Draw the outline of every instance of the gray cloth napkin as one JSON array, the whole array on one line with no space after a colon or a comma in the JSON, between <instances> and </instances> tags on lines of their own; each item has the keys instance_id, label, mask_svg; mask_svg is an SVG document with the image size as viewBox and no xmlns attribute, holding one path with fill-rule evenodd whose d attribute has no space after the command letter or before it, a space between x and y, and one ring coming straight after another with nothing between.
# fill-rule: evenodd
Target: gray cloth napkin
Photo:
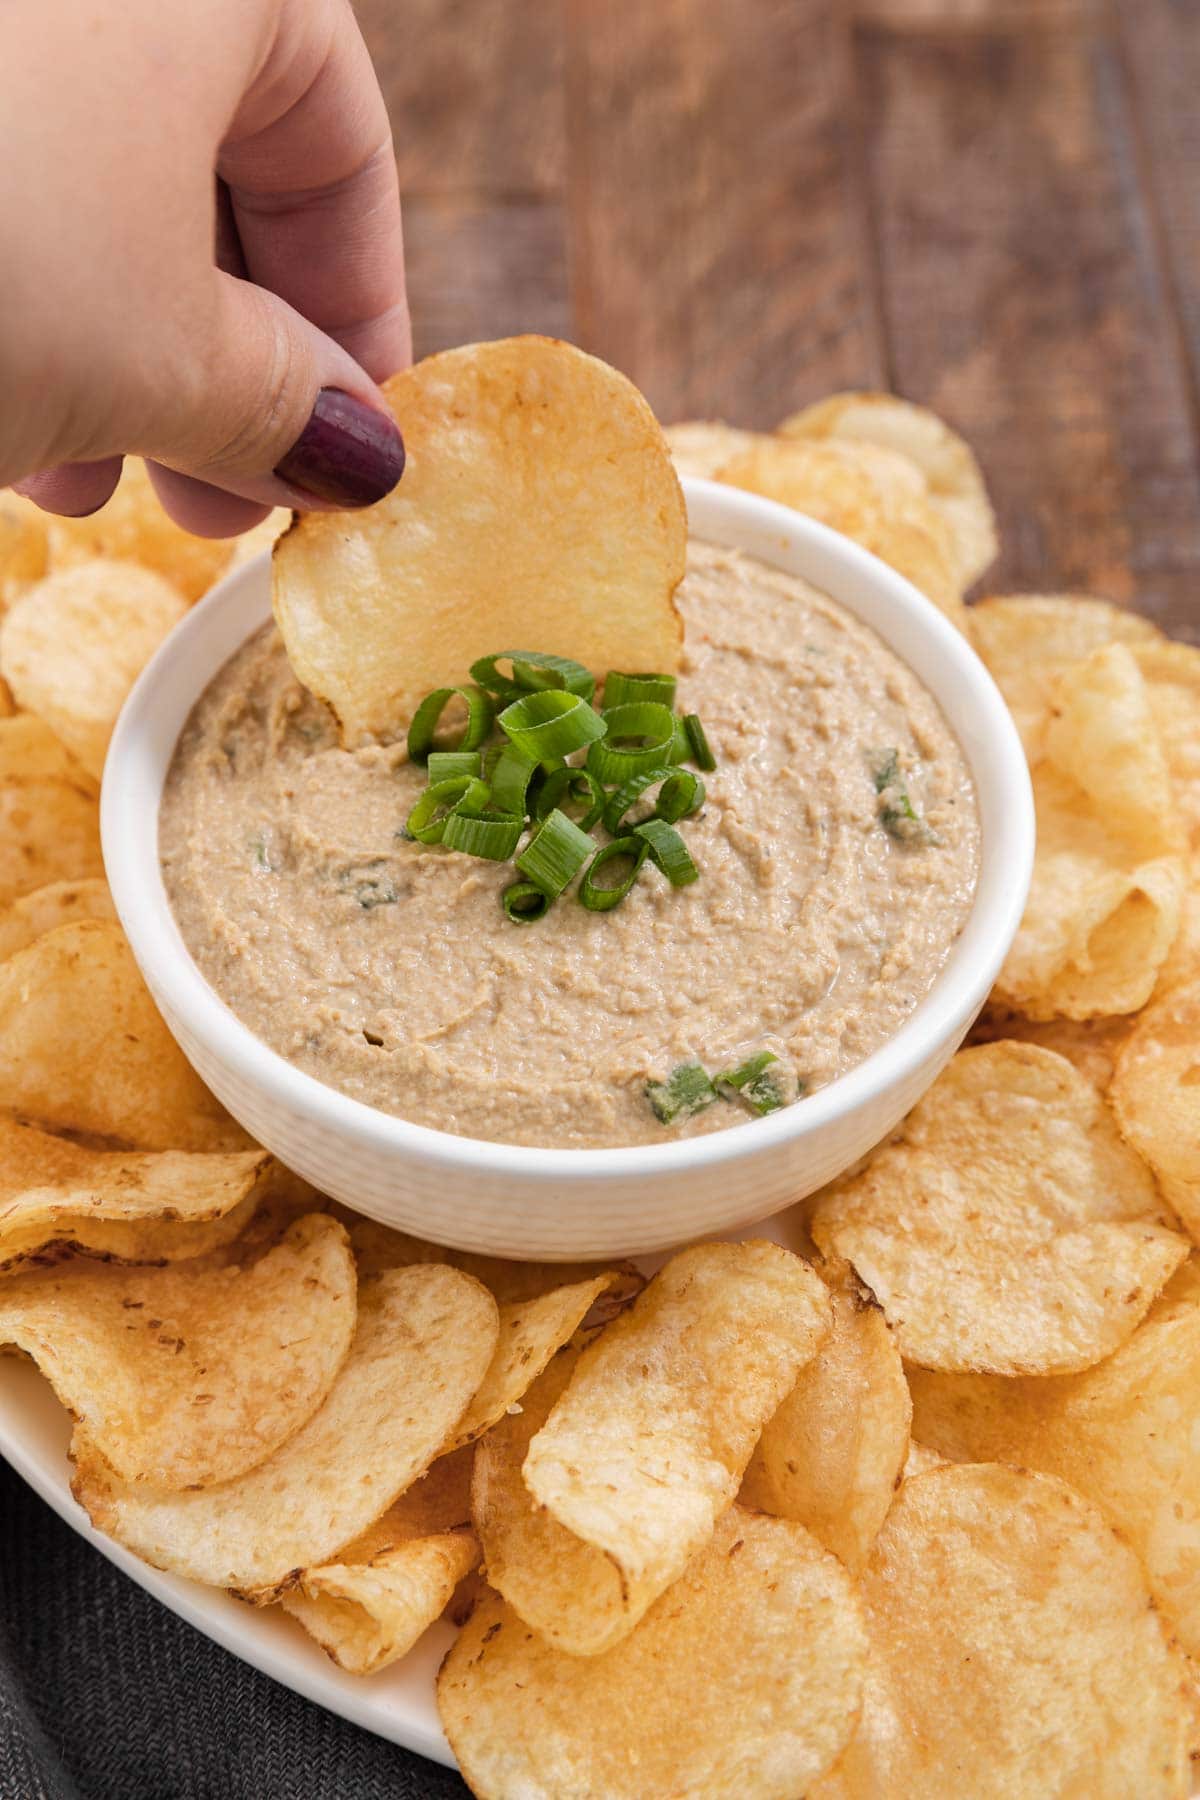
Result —
<instances>
[{"instance_id":1,"label":"gray cloth napkin","mask_svg":"<svg viewBox=\"0 0 1200 1800\"><path fill-rule=\"evenodd\" d=\"M380 1740L311 1704L241 1662L162 1607L72 1531L0 1460L0 1800L462 1800L468 1791L457 1775Z\"/></svg>"}]
</instances>

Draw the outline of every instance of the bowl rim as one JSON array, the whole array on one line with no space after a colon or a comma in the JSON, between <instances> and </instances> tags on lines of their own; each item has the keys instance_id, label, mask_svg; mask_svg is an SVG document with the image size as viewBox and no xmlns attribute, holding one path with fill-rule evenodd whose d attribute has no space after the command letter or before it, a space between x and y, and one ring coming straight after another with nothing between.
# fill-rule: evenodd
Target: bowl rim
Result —
<instances>
[{"instance_id":1,"label":"bowl rim","mask_svg":"<svg viewBox=\"0 0 1200 1800\"><path fill-rule=\"evenodd\" d=\"M163 884L158 849L158 805L174 745L194 702L225 661L195 654L211 614L258 580L270 554L266 551L226 574L171 632L130 690L110 742L101 795L101 835L105 866L119 919L151 988L162 994L183 1028L244 1083L325 1131L390 1156L463 1175L521 1176L528 1185L688 1175L790 1144L795 1148L881 1098L917 1066L966 1029L985 999L1020 923L1032 871L1035 827L1031 785L1019 735L994 681L962 633L910 583L860 546L813 519L743 490L685 475L682 482L694 535L775 563L799 554L810 571L804 578L827 593L832 583L874 594L898 632L925 641L970 699L973 749L956 733L979 794L981 761L1000 790L990 824L981 816L979 877L968 919L933 986L897 1031L865 1059L797 1105L769 1116L664 1144L571 1148L520 1145L456 1135L380 1111L297 1068L255 1035L208 983L183 941ZM151 747L154 726L161 738L164 677L187 661L196 666L188 705L172 715L166 755ZM160 762L147 808L144 773L148 756ZM923 672L914 671L945 712L944 696ZM911 660L877 623L873 626L903 662ZM245 637L265 622L256 612L248 620ZM830 595L858 617L851 600Z\"/></svg>"}]
</instances>

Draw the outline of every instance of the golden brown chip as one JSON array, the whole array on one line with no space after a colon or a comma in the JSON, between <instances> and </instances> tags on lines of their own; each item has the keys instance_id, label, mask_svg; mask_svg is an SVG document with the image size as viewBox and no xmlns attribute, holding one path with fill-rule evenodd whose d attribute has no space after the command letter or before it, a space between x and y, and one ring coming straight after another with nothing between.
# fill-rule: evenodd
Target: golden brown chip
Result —
<instances>
[{"instance_id":1,"label":"golden brown chip","mask_svg":"<svg viewBox=\"0 0 1200 1800\"><path fill-rule=\"evenodd\" d=\"M1127 1339L1188 1250L1184 1239L1169 1228L1148 1170L1122 1141L1100 1095L1063 1057L1027 1043L1002 1042L962 1051L864 1170L825 1189L810 1219L813 1237L823 1253L846 1257L879 1300L906 1359L935 1369L1045 1374L1088 1367Z\"/></svg>"},{"instance_id":2,"label":"golden brown chip","mask_svg":"<svg viewBox=\"0 0 1200 1800\"><path fill-rule=\"evenodd\" d=\"M198 1491L167 1493L116 1482L79 1446L75 1492L96 1525L152 1564L217 1585L251 1590L265 1599L301 1569L330 1561L383 1513L428 1468L485 1372L496 1345L496 1304L482 1286L457 1270L431 1265L383 1274L361 1284L357 1327L350 1353L322 1407L262 1464L235 1480Z\"/></svg>"},{"instance_id":3,"label":"golden brown chip","mask_svg":"<svg viewBox=\"0 0 1200 1800\"><path fill-rule=\"evenodd\" d=\"M83 518L53 517L48 523L50 568L56 570L98 557L136 562L170 581L189 602L199 599L223 572L231 553L231 540L196 537L177 526L160 505L142 460L130 457L125 460L122 477L111 499L96 512Z\"/></svg>"},{"instance_id":4,"label":"golden brown chip","mask_svg":"<svg viewBox=\"0 0 1200 1800\"><path fill-rule=\"evenodd\" d=\"M861 1579L871 1653L862 1718L851 1745L832 1775L808 1790L810 1800L939 1800L965 1793L1011 1800L1064 1796L1183 1800L1190 1788L1188 1746L1194 1724L1184 1659L1169 1640L1149 1600L1139 1562L1096 1510L1070 1488L1049 1477L989 1464L941 1467L903 1484Z\"/></svg>"},{"instance_id":5,"label":"golden brown chip","mask_svg":"<svg viewBox=\"0 0 1200 1800\"><path fill-rule=\"evenodd\" d=\"M986 599L971 608L972 641L997 683L1013 715L1031 764L1040 761L1056 683L1064 670L1112 641L1134 645L1160 641L1161 633L1142 615L1094 597L1067 595L1018 595Z\"/></svg>"},{"instance_id":6,"label":"golden brown chip","mask_svg":"<svg viewBox=\"0 0 1200 1800\"><path fill-rule=\"evenodd\" d=\"M677 471L682 475L711 479L715 478L726 463L756 442L759 434L718 421L685 421L664 428L664 436Z\"/></svg>"},{"instance_id":7,"label":"golden brown chip","mask_svg":"<svg viewBox=\"0 0 1200 1800\"><path fill-rule=\"evenodd\" d=\"M774 1243L706 1244L675 1255L634 1303L583 1352L567 1388L528 1447L522 1472L529 1494L560 1525L607 1560L620 1593L614 1607L610 1588L594 1608L578 1601L570 1628L558 1627L555 1640L581 1654L597 1653L627 1633L709 1537L716 1519L734 1498L758 1435L831 1328L828 1294L808 1265Z\"/></svg>"},{"instance_id":8,"label":"golden brown chip","mask_svg":"<svg viewBox=\"0 0 1200 1800\"><path fill-rule=\"evenodd\" d=\"M0 489L0 611L30 583L38 580L45 574L47 565L47 516L32 502L9 489Z\"/></svg>"},{"instance_id":9,"label":"golden brown chip","mask_svg":"<svg viewBox=\"0 0 1200 1800\"><path fill-rule=\"evenodd\" d=\"M0 911L0 961L24 948L38 937L60 925L87 919L114 919L116 914L107 883L101 875L83 880L51 882L22 896Z\"/></svg>"},{"instance_id":10,"label":"golden brown chip","mask_svg":"<svg viewBox=\"0 0 1200 1800\"><path fill-rule=\"evenodd\" d=\"M945 1466L947 1459L937 1452L911 1438L902 1474L905 1481L910 1480L935 1468Z\"/></svg>"},{"instance_id":11,"label":"golden brown chip","mask_svg":"<svg viewBox=\"0 0 1200 1800\"><path fill-rule=\"evenodd\" d=\"M320 1212L296 1222L276 1247L251 1267L198 1271L184 1263L161 1270L82 1263L15 1277L0 1288L0 1342L17 1346L36 1361L73 1417L87 1453L122 1481L168 1490L206 1487L233 1479L260 1463L307 1421L325 1399L350 1347L356 1316L355 1270L344 1228Z\"/></svg>"},{"instance_id":12,"label":"golden brown chip","mask_svg":"<svg viewBox=\"0 0 1200 1800\"><path fill-rule=\"evenodd\" d=\"M995 516L976 457L968 444L932 411L894 395L876 392L846 392L833 395L787 418L778 428L781 435L877 445L904 456L920 470L932 503L951 531L958 584L964 590L980 577L995 558L998 548Z\"/></svg>"},{"instance_id":13,"label":"golden brown chip","mask_svg":"<svg viewBox=\"0 0 1200 1800\"><path fill-rule=\"evenodd\" d=\"M1158 972L1153 998L1157 1000L1175 989L1200 979L1200 849L1193 849L1184 861L1184 886L1179 929L1172 945Z\"/></svg>"},{"instance_id":14,"label":"golden brown chip","mask_svg":"<svg viewBox=\"0 0 1200 1800\"><path fill-rule=\"evenodd\" d=\"M1200 647L1153 638L1133 644L1133 653L1150 691L1151 701L1176 799L1193 847L1200 851Z\"/></svg>"},{"instance_id":15,"label":"golden brown chip","mask_svg":"<svg viewBox=\"0 0 1200 1800\"><path fill-rule=\"evenodd\" d=\"M1044 758L1033 771L1038 837L1032 885L1022 924L997 981L994 1000L1038 1020L1059 1014L1078 1019L1132 1012L1148 1000L1179 929L1184 881L1183 833L1147 686L1127 645L1111 643L1068 667L1055 684L1052 716L1044 731Z\"/></svg>"},{"instance_id":16,"label":"golden brown chip","mask_svg":"<svg viewBox=\"0 0 1200 1800\"><path fill-rule=\"evenodd\" d=\"M0 1271L34 1257L70 1250L122 1262L167 1262L200 1255L237 1236L278 1167L265 1150L215 1153L99 1151L0 1117Z\"/></svg>"},{"instance_id":17,"label":"golden brown chip","mask_svg":"<svg viewBox=\"0 0 1200 1800\"><path fill-rule=\"evenodd\" d=\"M0 1110L54 1129L91 1134L143 1149L215 1150L244 1147L249 1140L193 1071L156 1009L118 924L111 921L85 920L53 929L0 964Z\"/></svg>"},{"instance_id":18,"label":"golden brown chip","mask_svg":"<svg viewBox=\"0 0 1200 1800\"><path fill-rule=\"evenodd\" d=\"M915 1427L924 1441L956 1459L991 1458L1039 1469L1069 1482L1105 1512L1142 1559L1157 1605L1187 1651L1200 1656L1200 1458L1195 1450L1200 1423L1200 1278L1195 1257L1176 1276L1139 1329L1111 1358L1080 1374L1043 1380L938 1374L911 1369Z\"/></svg>"},{"instance_id":19,"label":"golden brown chip","mask_svg":"<svg viewBox=\"0 0 1200 1800\"><path fill-rule=\"evenodd\" d=\"M861 1566L890 1506L907 1452L911 1404L899 1352L881 1311L852 1280L832 1290L833 1328L822 1348L801 1371L795 1385L765 1427L741 1486L741 1503L804 1524L853 1573Z\"/></svg>"},{"instance_id":20,"label":"golden brown chip","mask_svg":"<svg viewBox=\"0 0 1200 1800\"><path fill-rule=\"evenodd\" d=\"M172 627L184 616L188 606L176 588L161 576L135 563L94 560L59 570L33 586L11 605L0 631L0 668L21 708L42 717L88 772L99 780L116 717L136 677Z\"/></svg>"},{"instance_id":21,"label":"golden brown chip","mask_svg":"<svg viewBox=\"0 0 1200 1800\"><path fill-rule=\"evenodd\" d=\"M1200 1242L1200 981L1171 992L1141 1013L1118 1057L1109 1096L1122 1133L1155 1172L1163 1194L1193 1238Z\"/></svg>"},{"instance_id":22,"label":"golden brown chip","mask_svg":"<svg viewBox=\"0 0 1200 1800\"><path fill-rule=\"evenodd\" d=\"M815 518L857 541L908 579L963 630L966 620L949 529L922 493L906 493L893 465L889 476L880 479L881 450L865 454L867 446L833 441L762 437L720 469L718 480L762 495Z\"/></svg>"},{"instance_id":23,"label":"golden brown chip","mask_svg":"<svg viewBox=\"0 0 1200 1800\"><path fill-rule=\"evenodd\" d=\"M405 1655L423 1632L446 1610L459 1586L478 1564L479 1545L469 1526L469 1488L472 1451L468 1448L440 1459L369 1529L339 1553L337 1561L301 1571L296 1585L280 1595L280 1605L306 1628L337 1665L356 1675L372 1673Z\"/></svg>"},{"instance_id":24,"label":"golden brown chip","mask_svg":"<svg viewBox=\"0 0 1200 1800\"><path fill-rule=\"evenodd\" d=\"M1035 1044L1063 1056L1095 1087L1103 1092L1108 1088L1118 1052L1133 1026L1133 1018L1126 1016L1078 1021L1060 1018L1036 1022L1001 1006L986 1007L969 1033L967 1045L1012 1040Z\"/></svg>"},{"instance_id":25,"label":"golden brown chip","mask_svg":"<svg viewBox=\"0 0 1200 1800\"><path fill-rule=\"evenodd\" d=\"M846 1572L800 1526L731 1507L676 1584L657 1601L631 1636L603 1655L581 1658L565 1655L537 1637L497 1595L487 1593L446 1658L437 1687L443 1725L467 1781L480 1800L565 1800L566 1795L631 1800L671 1796L737 1796L737 1800L796 1800L834 1760L850 1737L858 1711L866 1649L858 1604Z\"/></svg>"},{"instance_id":26,"label":"golden brown chip","mask_svg":"<svg viewBox=\"0 0 1200 1800\"><path fill-rule=\"evenodd\" d=\"M574 658L599 675L610 668L677 668L683 628L673 598L685 566L686 520L681 491L660 429L641 395L624 376L571 346L546 338L522 337L447 351L393 377L384 389L405 435L405 479L383 502L357 513L301 516L273 551L274 607L298 679L333 707L349 740L400 729L428 690L465 680L472 660L517 645Z\"/></svg>"},{"instance_id":27,"label":"golden brown chip","mask_svg":"<svg viewBox=\"0 0 1200 1800\"><path fill-rule=\"evenodd\" d=\"M27 714L0 719L0 907L46 883L100 877L103 873L95 781L70 756L43 721Z\"/></svg>"}]
</instances>

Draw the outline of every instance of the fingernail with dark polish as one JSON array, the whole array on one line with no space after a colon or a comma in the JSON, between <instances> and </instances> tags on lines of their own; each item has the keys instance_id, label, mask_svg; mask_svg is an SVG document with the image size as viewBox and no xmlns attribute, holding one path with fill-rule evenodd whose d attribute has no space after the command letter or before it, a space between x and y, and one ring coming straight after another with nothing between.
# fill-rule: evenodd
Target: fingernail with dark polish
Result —
<instances>
[{"instance_id":1,"label":"fingernail with dark polish","mask_svg":"<svg viewBox=\"0 0 1200 1800\"><path fill-rule=\"evenodd\" d=\"M347 508L368 506L383 498L399 481L405 465L405 451L400 431L389 416L336 388L323 388L303 433L274 469L276 475L317 498Z\"/></svg>"}]
</instances>

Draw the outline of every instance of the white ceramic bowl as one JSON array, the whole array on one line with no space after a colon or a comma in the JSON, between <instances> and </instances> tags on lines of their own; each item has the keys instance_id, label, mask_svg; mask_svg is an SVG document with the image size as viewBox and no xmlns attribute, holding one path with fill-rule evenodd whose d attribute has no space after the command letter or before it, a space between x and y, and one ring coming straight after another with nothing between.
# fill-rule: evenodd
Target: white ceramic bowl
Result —
<instances>
[{"instance_id":1,"label":"white ceramic bowl","mask_svg":"<svg viewBox=\"0 0 1200 1800\"><path fill-rule=\"evenodd\" d=\"M834 1177L888 1132L932 1082L960 1042L991 986L1021 918L1032 865L1034 826L1031 793L1022 748L1000 694L964 639L912 586L868 553L821 525L739 490L689 478L684 483L693 535L744 550L780 569L805 578L876 630L936 696L972 768L981 816L982 856L977 896L968 922L933 990L894 1037L861 1065L789 1110L697 1138L648 1147L560 1150L510 1146L449 1135L374 1110L295 1069L242 1024L208 985L184 945L168 903L157 855L161 789L179 731L212 675L269 615L269 568L265 555L229 575L175 630L137 683L118 722L106 765L101 813L105 862L118 913L148 985L179 1043L202 1077L252 1135L322 1190L369 1215L436 1242L505 1256L562 1259L641 1254L764 1218Z\"/></svg>"}]
</instances>

